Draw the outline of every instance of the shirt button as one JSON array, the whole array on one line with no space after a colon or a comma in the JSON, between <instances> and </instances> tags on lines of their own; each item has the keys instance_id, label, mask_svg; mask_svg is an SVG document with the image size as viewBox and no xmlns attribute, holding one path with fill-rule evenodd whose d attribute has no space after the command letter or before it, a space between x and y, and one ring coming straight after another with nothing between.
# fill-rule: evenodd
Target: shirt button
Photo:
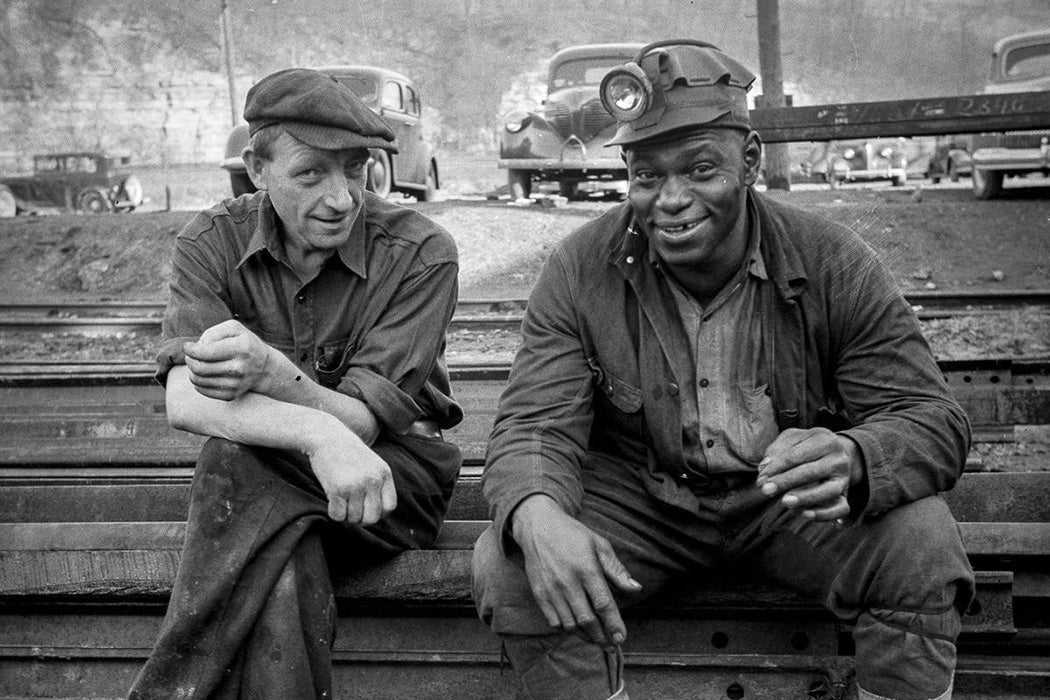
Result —
<instances>
[{"instance_id":1,"label":"shirt button","mask_svg":"<svg viewBox=\"0 0 1050 700\"><path fill-rule=\"evenodd\" d=\"M716 442L712 439L708 439L705 443L706 447L710 448L714 447L715 443Z\"/></svg>"},{"instance_id":2,"label":"shirt button","mask_svg":"<svg viewBox=\"0 0 1050 700\"><path fill-rule=\"evenodd\" d=\"M676 396L679 394L679 388L677 384L673 382L669 384L668 390L671 395Z\"/></svg>"},{"instance_id":3,"label":"shirt button","mask_svg":"<svg viewBox=\"0 0 1050 700\"><path fill-rule=\"evenodd\" d=\"M625 261L629 264L633 264L635 260L636 259L632 256L628 256Z\"/></svg>"},{"instance_id":4,"label":"shirt button","mask_svg":"<svg viewBox=\"0 0 1050 700\"><path fill-rule=\"evenodd\" d=\"M701 388L705 388L709 386L709 380L706 378L701 378L698 383Z\"/></svg>"},{"instance_id":5,"label":"shirt button","mask_svg":"<svg viewBox=\"0 0 1050 700\"><path fill-rule=\"evenodd\" d=\"M297 296L297 301L301 304L305 303L306 299L305 295L301 294Z\"/></svg>"}]
</instances>

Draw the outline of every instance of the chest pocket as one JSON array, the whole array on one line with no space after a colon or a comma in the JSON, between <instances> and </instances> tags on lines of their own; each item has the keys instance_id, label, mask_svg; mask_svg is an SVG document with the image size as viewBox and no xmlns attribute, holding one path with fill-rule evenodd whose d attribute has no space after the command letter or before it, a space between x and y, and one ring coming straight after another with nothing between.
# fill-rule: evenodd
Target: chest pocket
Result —
<instances>
[{"instance_id":1,"label":"chest pocket","mask_svg":"<svg viewBox=\"0 0 1050 700\"><path fill-rule=\"evenodd\" d=\"M315 363L315 370L317 375L318 383L327 388L335 388L346 373L356 348L353 344L349 342L349 337L342 340L326 343L319 347Z\"/></svg>"},{"instance_id":2,"label":"chest pocket","mask_svg":"<svg viewBox=\"0 0 1050 700\"><path fill-rule=\"evenodd\" d=\"M595 428L624 433L633 438L642 438L644 430L644 417L642 409L642 394L641 389L613 375L600 365L595 357L588 359L596 389L594 401Z\"/></svg>"}]
</instances>

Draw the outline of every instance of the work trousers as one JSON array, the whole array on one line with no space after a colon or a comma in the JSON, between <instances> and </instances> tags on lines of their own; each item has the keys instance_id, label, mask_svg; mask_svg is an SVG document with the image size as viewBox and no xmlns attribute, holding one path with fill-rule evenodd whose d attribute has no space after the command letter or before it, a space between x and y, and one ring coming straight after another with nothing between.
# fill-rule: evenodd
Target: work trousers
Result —
<instances>
[{"instance_id":1,"label":"work trousers","mask_svg":"<svg viewBox=\"0 0 1050 700\"><path fill-rule=\"evenodd\" d=\"M305 457L299 453L248 446L212 437L203 448L194 475L184 548L159 640L128 696L136 700L211 699L295 700L333 697L331 659L336 609L330 572L369 564L404 550L427 546L437 537L461 464L458 448L437 438L382 436L372 449L390 465L398 498L396 510L369 528L334 523L327 518L327 500Z\"/></svg>"},{"instance_id":2,"label":"work trousers","mask_svg":"<svg viewBox=\"0 0 1050 700\"><path fill-rule=\"evenodd\" d=\"M621 609L652 595L667 584L700 575L713 567L732 567L785 584L821 602L839 618L852 624L858 686L875 696L907 700L944 697L951 687L955 664L955 642L961 626L960 615L973 596L973 576L955 521L941 497L930 497L890 510L880 517L845 525L811 521L762 494L751 481L732 488L712 487L702 492L698 512L687 512L655 500L644 487L644 468L606 455L589 454L581 470L584 496L578 520L609 541L631 575L643 585L641 594L629 595L613 589ZM600 646L579 633L553 632L531 593L520 554L511 543L505 554L492 527L480 537L474 552L474 594L481 619L503 638L505 649L523 684L524 696L536 700L581 700L628 697L614 671L620 662L619 649Z\"/></svg>"}]
</instances>

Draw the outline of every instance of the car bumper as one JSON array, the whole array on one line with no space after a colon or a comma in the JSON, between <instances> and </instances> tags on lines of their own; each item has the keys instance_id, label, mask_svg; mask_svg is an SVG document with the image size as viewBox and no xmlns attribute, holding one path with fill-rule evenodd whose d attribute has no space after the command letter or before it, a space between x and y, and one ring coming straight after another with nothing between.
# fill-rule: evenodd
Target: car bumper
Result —
<instances>
[{"instance_id":1,"label":"car bumper","mask_svg":"<svg viewBox=\"0 0 1050 700\"><path fill-rule=\"evenodd\" d=\"M1050 168L1050 146L1044 144L1037 148L1012 149L1008 148L993 148L979 149L972 154L972 166L987 170L1044 170Z\"/></svg>"},{"instance_id":2,"label":"car bumper","mask_svg":"<svg viewBox=\"0 0 1050 700\"><path fill-rule=\"evenodd\" d=\"M243 160L240 156L234 157L226 158L220 163L220 167L231 172L246 172L246 167Z\"/></svg>"},{"instance_id":3,"label":"car bumper","mask_svg":"<svg viewBox=\"0 0 1050 700\"><path fill-rule=\"evenodd\" d=\"M837 170L835 174L840 176L847 180L859 181L860 180L870 180L893 179L899 178L903 179L907 177L906 169L902 168L884 168L882 169L858 170L845 171L841 173Z\"/></svg>"}]
</instances>

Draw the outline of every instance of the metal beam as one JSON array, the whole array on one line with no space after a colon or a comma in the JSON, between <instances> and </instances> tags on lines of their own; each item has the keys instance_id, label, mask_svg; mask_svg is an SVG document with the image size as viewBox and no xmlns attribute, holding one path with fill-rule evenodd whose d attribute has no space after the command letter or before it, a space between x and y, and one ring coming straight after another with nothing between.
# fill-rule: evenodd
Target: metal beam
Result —
<instances>
[{"instance_id":1,"label":"metal beam","mask_svg":"<svg viewBox=\"0 0 1050 700\"><path fill-rule=\"evenodd\" d=\"M750 114L753 128L759 132L764 142L822 141L873 137L916 136L1042 129L1050 129L1050 91L1038 92L939 97L875 102L847 103L799 107L753 109Z\"/></svg>"}]
</instances>

